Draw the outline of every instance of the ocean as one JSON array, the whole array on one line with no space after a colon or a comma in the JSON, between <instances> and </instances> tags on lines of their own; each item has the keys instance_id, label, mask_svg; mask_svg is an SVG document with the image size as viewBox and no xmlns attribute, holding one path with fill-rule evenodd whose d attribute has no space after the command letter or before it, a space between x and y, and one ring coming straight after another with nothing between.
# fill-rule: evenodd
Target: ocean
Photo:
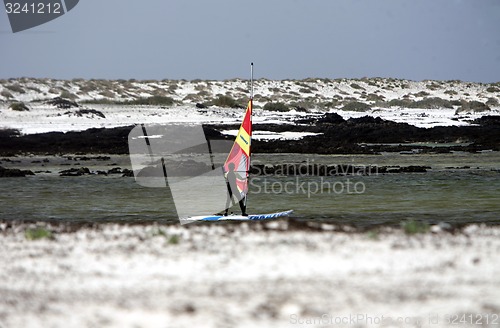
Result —
<instances>
[{"instance_id":1,"label":"ocean","mask_svg":"<svg viewBox=\"0 0 500 328\"><path fill-rule=\"evenodd\" d=\"M417 220L432 223L446 222L452 224L479 223L500 224L500 154L496 152L468 153L456 152L443 154L414 154L384 153L380 155L316 155L294 154L257 154L251 158L255 164L275 164L296 163L326 165L352 164L357 166L394 168L412 165L431 167L424 173L380 173L375 171L367 175L352 174L335 176L304 175L300 176L261 175L252 176L248 198L248 210L249 214L266 213L294 209L293 220L317 221L366 227L381 225L398 225L405 220ZM2 167L19 168L42 172L23 178L0 178L0 220L78 222L97 222L116 221L134 223L157 221L157 222L178 223L175 207L169 189L141 187L133 177L123 177L119 174L101 175L87 175L76 177L60 177L58 172L73 167L87 167L91 170L108 170L114 167L131 168L127 156L113 156L108 160L99 160L59 157L30 157L2 158ZM239 215L239 206L232 207L233 212ZM194 198L191 203L196 207L199 202Z\"/></svg>"}]
</instances>

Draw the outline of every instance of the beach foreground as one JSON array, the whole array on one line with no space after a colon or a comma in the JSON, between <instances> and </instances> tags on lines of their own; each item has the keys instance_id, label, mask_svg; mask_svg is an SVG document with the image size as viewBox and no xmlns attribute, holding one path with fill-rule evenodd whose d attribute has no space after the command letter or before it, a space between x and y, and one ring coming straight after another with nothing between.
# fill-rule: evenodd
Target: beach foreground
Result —
<instances>
[{"instance_id":1,"label":"beach foreground","mask_svg":"<svg viewBox=\"0 0 500 328\"><path fill-rule=\"evenodd\" d=\"M500 324L500 228L473 224L451 234L434 225L428 233L408 235L401 229L387 227L365 232L350 231L333 225L318 225L314 228L292 228L286 220L262 224L166 225L122 225L108 224L76 228L42 224L43 229L35 230L36 225L1 223L0 280L0 327L308 327L321 326L344 327L436 327L478 324L495 327Z\"/></svg>"}]
</instances>

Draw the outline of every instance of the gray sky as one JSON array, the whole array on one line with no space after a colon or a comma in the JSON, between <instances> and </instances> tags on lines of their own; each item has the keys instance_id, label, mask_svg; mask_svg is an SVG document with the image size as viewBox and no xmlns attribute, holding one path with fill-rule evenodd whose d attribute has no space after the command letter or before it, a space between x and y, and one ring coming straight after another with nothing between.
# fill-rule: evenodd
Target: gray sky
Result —
<instances>
[{"instance_id":1,"label":"gray sky","mask_svg":"<svg viewBox=\"0 0 500 328\"><path fill-rule=\"evenodd\" d=\"M429 79L492 82L500 81L500 0L494 0L265 0L244 1L226 0L140 0L134 1L112 0L82 0L75 8L60 18L26 31L12 34L6 12L0 12L0 78L26 77L130 79L211 79L248 78L250 61L254 61L256 78L264 77L274 79L317 77L337 78L390 77L418 80Z\"/></svg>"}]
</instances>

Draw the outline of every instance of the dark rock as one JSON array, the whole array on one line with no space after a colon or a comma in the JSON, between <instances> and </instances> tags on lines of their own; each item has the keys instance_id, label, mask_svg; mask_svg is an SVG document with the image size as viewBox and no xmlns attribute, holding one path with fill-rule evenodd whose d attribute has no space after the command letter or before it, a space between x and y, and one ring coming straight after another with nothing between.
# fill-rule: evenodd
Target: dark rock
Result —
<instances>
[{"instance_id":1,"label":"dark rock","mask_svg":"<svg viewBox=\"0 0 500 328\"><path fill-rule=\"evenodd\" d=\"M0 152L1 156L10 156L15 154L26 153L40 154L51 153L61 154L62 153L92 153L97 154L101 153L114 154L128 154L128 135L132 127L128 126L109 129L101 128L98 129L94 128L83 131L61 132L53 132L38 134L18 135L8 135L0 133Z\"/></svg>"},{"instance_id":2,"label":"dark rock","mask_svg":"<svg viewBox=\"0 0 500 328\"><path fill-rule=\"evenodd\" d=\"M25 177L28 175L35 175L32 171L28 170L12 169L8 169L0 166L0 177Z\"/></svg>"},{"instance_id":3,"label":"dark rock","mask_svg":"<svg viewBox=\"0 0 500 328\"><path fill-rule=\"evenodd\" d=\"M116 167L114 168L113 168L109 170L108 170L107 174L121 174L123 173L121 168L120 167Z\"/></svg>"},{"instance_id":4,"label":"dark rock","mask_svg":"<svg viewBox=\"0 0 500 328\"><path fill-rule=\"evenodd\" d=\"M59 108L66 109L74 107L79 107L79 105L75 102L59 97L57 97L49 101L47 101L47 105L48 104L55 106Z\"/></svg>"},{"instance_id":5,"label":"dark rock","mask_svg":"<svg viewBox=\"0 0 500 328\"><path fill-rule=\"evenodd\" d=\"M166 163L166 171L169 176L197 176L209 172L212 168L208 165L202 162L198 162L193 160L184 160L186 161L176 162L170 161Z\"/></svg>"},{"instance_id":6,"label":"dark rock","mask_svg":"<svg viewBox=\"0 0 500 328\"><path fill-rule=\"evenodd\" d=\"M496 126L500 126L500 116L498 115L487 115L483 116L474 120L473 123L486 126L489 125Z\"/></svg>"},{"instance_id":7,"label":"dark rock","mask_svg":"<svg viewBox=\"0 0 500 328\"><path fill-rule=\"evenodd\" d=\"M401 173L401 168L398 166L390 166L386 168L386 173Z\"/></svg>"},{"instance_id":8,"label":"dark rock","mask_svg":"<svg viewBox=\"0 0 500 328\"><path fill-rule=\"evenodd\" d=\"M91 173L89 169L85 167L81 167L83 168L73 168L66 170L61 171L59 172L60 176L80 176Z\"/></svg>"},{"instance_id":9,"label":"dark rock","mask_svg":"<svg viewBox=\"0 0 500 328\"><path fill-rule=\"evenodd\" d=\"M16 129L12 129L8 128L10 129L4 129L0 130L0 138L5 138L16 137L20 136L20 131Z\"/></svg>"},{"instance_id":10,"label":"dark rock","mask_svg":"<svg viewBox=\"0 0 500 328\"><path fill-rule=\"evenodd\" d=\"M382 124L387 123L389 124L393 122L386 121L380 118L381 117L362 116L364 117L356 118L352 118L347 121L349 123L354 124L352 125L365 124L363 125L370 124Z\"/></svg>"},{"instance_id":11,"label":"dark rock","mask_svg":"<svg viewBox=\"0 0 500 328\"><path fill-rule=\"evenodd\" d=\"M337 124L345 122L345 120L339 114L335 113L327 113L317 121L318 123L329 124Z\"/></svg>"},{"instance_id":12,"label":"dark rock","mask_svg":"<svg viewBox=\"0 0 500 328\"><path fill-rule=\"evenodd\" d=\"M72 160L79 161L86 161L95 160L104 161L112 159L108 156L96 156L92 157L84 156L79 156L77 157L68 157L69 160L74 159Z\"/></svg>"},{"instance_id":13,"label":"dark rock","mask_svg":"<svg viewBox=\"0 0 500 328\"><path fill-rule=\"evenodd\" d=\"M106 118L104 114L102 112L92 109L81 109L77 111L74 114L81 117L85 115L90 115L92 118L94 115L102 118Z\"/></svg>"},{"instance_id":14,"label":"dark rock","mask_svg":"<svg viewBox=\"0 0 500 328\"><path fill-rule=\"evenodd\" d=\"M253 153L306 153L329 154L375 154L386 151L391 152L411 151L416 147L404 145L409 143L424 142L455 143L458 139L471 144L448 147L418 147L423 152L434 152L465 151L474 152L485 150L500 150L500 118L496 116L485 116L475 121L476 126L439 126L431 128L420 128L404 123L398 123L371 117L352 118L347 121L337 114L331 113L319 117L314 115L306 119L302 119L290 124L254 124L254 131L293 132L306 132L319 133L315 136L310 136L297 140L252 140ZM79 132L54 132L39 134L19 135L14 131L0 131L0 155L4 156L24 153L41 154L51 153L60 154L69 153L92 154L128 154L128 135L132 127L120 127L111 129L91 129ZM239 125L203 125L207 140L234 140L234 137L223 135L218 131L230 129L238 129ZM213 151L223 152L221 150L212 148ZM396 146L387 144L401 144Z\"/></svg>"},{"instance_id":15,"label":"dark rock","mask_svg":"<svg viewBox=\"0 0 500 328\"><path fill-rule=\"evenodd\" d=\"M432 168L428 166L416 166L410 165L412 166L402 167L401 168L401 172L404 173L424 173L428 171L426 170Z\"/></svg>"},{"instance_id":16,"label":"dark rock","mask_svg":"<svg viewBox=\"0 0 500 328\"><path fill-rule=\"evenodd\" d=\"M132 170L128 169L124 169L122 172L122 174L123 172L122 177L134 177L134 172Z\"/></svg>"},{"instance_id":17,"label":"dark rock","mask_svg":"<svg viewBox=\"0 0 500 328\"><path fill-rule=\"evenodd\" d=\"M428 172L426 171L432 167L427 166L416 166L412 165L410 166L403 167L397 166L381 167L378 173L423 173Z\"/></svg>"}]
</instances>

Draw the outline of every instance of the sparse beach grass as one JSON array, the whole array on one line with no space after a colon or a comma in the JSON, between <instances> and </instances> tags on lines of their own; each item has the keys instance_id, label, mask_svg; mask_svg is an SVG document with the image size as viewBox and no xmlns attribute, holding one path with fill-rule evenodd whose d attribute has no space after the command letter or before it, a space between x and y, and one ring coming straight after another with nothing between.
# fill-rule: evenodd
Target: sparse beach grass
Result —
<instances>
[{"instance_id":1,"label":"sparse beach grass","mask_svg":"<svg viewBox=\"0 0 500 328\"><path fill-rule=\"evenodd\" d=\"M402 228L404 232L408 235L412 235L417 234L429 232L431 226L427 223L414 220L409 220L401 223Z\"/></svg>"},{"instance_id":2,"label":"sparse beach grass","mask_svg":"<svg viewBox=\"0 0 500 328\"><path fill-rule=\"evenodd\" d=\"M27 228L24 233L26 239L29 240L49 239L53 239L54 237L52 231L47 228L43 227L36 227L34 228Z\"/></svg>"}]
</instances>

